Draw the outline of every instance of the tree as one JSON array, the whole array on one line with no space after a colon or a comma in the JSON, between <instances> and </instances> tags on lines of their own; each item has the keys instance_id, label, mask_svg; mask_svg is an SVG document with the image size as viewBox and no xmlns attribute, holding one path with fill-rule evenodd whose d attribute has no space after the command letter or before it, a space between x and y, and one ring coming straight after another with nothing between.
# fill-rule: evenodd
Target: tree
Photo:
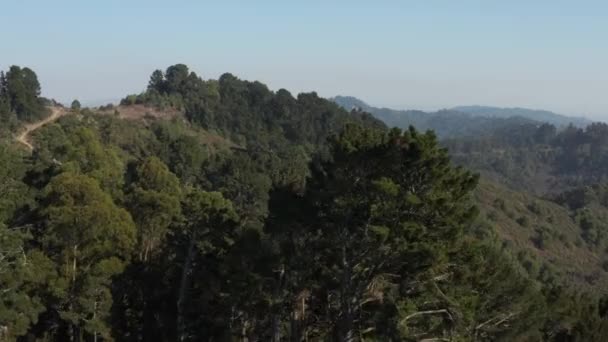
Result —
<instances>
[{"instance_id":1,"label":"tree","mask_svg":"<svg viewBox=\"0 0 608 342\"><path fill-rule=\"evenodd\" d=\"M154 90L158 92L159 93L163 93L165 90L165 80L163 72L160 70L155 70L151 75L148 85L148 90Z\"/></svg>"},{"instance_id":2,"label":"tree","mask_svg":"<svg viewBox=\"0 0 608 342\"><path fill-rule=\"evenodd\" d=\"M71 110L77 112L81 109L81 105L79 101L75 99L71 104Z\"/></svg>"},{"instance_id":3,"label":"tree","mask_svg":"<svg viewBox=\"0 0 608 342\"><path fill-rule=\"evenodd\" d=\"M268 193L272 185L271 180L264 168L254 157L239 153L231 155L220 155L208 161L207 165L205 165L205 175L209 184L209 188L220 192L233 203L239 214L243 225L253 227L261 227L263 219L267 212Z\"/></svg>"},{"instance_id":4,"label":"tree","mask_svg":"<svg viewBox=\"0 0 608 342\"><path fill-rule=\"evenodd\" d=\"M180 92L183 88L183 83L187 80L189 73L188 67L183 64L177 64L167 68L165 75L166 83L166 91L169 93L175 93Z\"/></svg>"},{"instance_id":5,"label":"tree","mask_svg":"<svg viewBox=\"0 0 608 342\"><path fill-rule=\"evenodd\" d=\"M16 113L18 120L28 121L32 121L40 118L47 113L40 98L40 85L36 75L30 68L21 68L17 66L11 66L9 70L5 75L4 88L5 96L8 100L9 106Z\"/></svg>"},{"instance_id":6,"label":"tree","mask_svg":"<svg viewBox=\"0 0 608 342\"><path fill-rule=\"evenodd\" d=\"M0 122L1 122L8 127L16 117L14 115L11 111L10 104L10 99L8 93L8 85L5 73L2 71L0 71Z\"/></svg>"},{"instance_id":7,"label":"tree","mask_svg":"<svg viewBox=\"0 0 608 342\"><path fill-rule=\"evenodd\" d=\"M45 310L45 304L41 295L49 279L53 278L53 265L43 253L35 249L27 250L27 242L32 236L21 230L9 229L0 222L0 341L13 341L17 337L25 334L30 326L38 321L38 315Z\"/></svg>"},{"instance_id":8,"label":"tree","mask_svg":"<svg viewBox=\"0 0 608 342\"><path fill-rule=\"evenodd\" d=\"M269 203L269 214L265 221L264 232L267 236L268 246L265 246L272 256L269 266L260 270L261 276L272 281L262 292L259 296L266 299L269 303L269 321L270 339L274 342L281 341L284 336L288 334L290 340L295 341L306 339L311 332L317 330L325 334L328 327L323 325L316 327L317 322L313 318L315 314L311 305L312 292L319 284L316 267L311 267L311 261L318 262L318 250L311 247L316 245L321 236L318 232L306 228L315 224L315 209L312 204L295 191L291 186L274 189L271 193Z\"/></svg>"},{"instance_id":9,"label":"tree","mask_svg":"<svg viewBox=\"0 0 608 342\"><path fill-rule=\"evenodd\" d=\"M194 318L200 321L205 313L205 298L211 296L208 292L213 290L204 285L209 279L199 278L202 274L210 274L203 269L217 270L217 265L234 242L237 225L237 216L231 202L225 199L219 192L207 192L192 188L186 195L182 203L184 220L183 229L180 233L183 243L181 249L186 251L182 266L177 301L177 321L178 341L186 340L187 330L199 325L187 321L187 317ZM193 272L199 276L196 288L198 291L191 290L190 281L194 276ZM214 281L225 282L221 278ZM219 296L219 293L214 293L213 296ZM193 268L199 269L194 272Z\"/></svg>"},{"instance_id":10,"label":"tree","mask_svg":"<svg viewBox=\"0 0 608 342\"><path fill-rule=\"evenodd\" d=\"M443 267L435 269L425 278L411 286L410 290L419 295L403 298L398 308L403 312L399 318L399 327L404 336L434 337L448 335L455 339L470 341L488 341L541 340L539 329L544 320L547 309L538 285L534 283L506 252L500 250L492 241L481 241L468 237L456 242L457 246L449 256L449 260Z\"/></svg>"},{"instance_id":11,"label":"tree","mask_svg":"<svg viewBox=\"0 0 608 342\"><path fill-rule=\"evenodd\" d=\"M412 128L404 134L395 129L389 133L350 125L343 133L331 141L331 160L317 163L307 184L304 199L313 209L309 225L304 226L302 234L319 234L307 247L316 251L315 272L319 277L311 295L317 302L310 305L323 305L319 312L324 312L325 331L330 331L333 340L352 341L368 331L382 339L383 333L372 328L379 317L378 313L398 305L399 296L394 297L389 294L428 275L430 271L439 267L461 234L463 227L475 217L476 210L469 200L469 195L478 178L459 168L452 167L446 152L438 146L433 133L421 134ZM381 321L392 320L385 316Z\"/></svg>"},{"instance_id":12,"label":"tree","mask_svg":"<svg viewBox=\"0 0 608 342\"><path fill-rule=\"evenodd\" d=\"M117 154L116 150L103 145L98 135L94 130L83 127L78 127L67 132L67 141L60 143L61 139L55 139L48 143L52 144L51 151L55 157L62 161L62 169L68 170L85 174L97 180L100 184L103 190L111 194L115 199L119 199L123 196L122 192L124 183L124 164Z\"/></svg>"},{"instance_id":13,"label":"tree","mask_svg":"<svg viewBox=\"0 0 608 342\"><path fill-rule=\"evenodd\" d=\"M169 161L168 162L172 170L184 183L191 184L195 184L200 176L202 166L207 154L200 142L196 138L185 135L181 135L170 143Z\"/></svg>"},{"instance_id":14,"label":"tree","mask_svg":"<svg viewBox=\"0 0 608 342\"><path fill-rule=\"evenodd\" d=\"M52 251L51 257L56 265L56 270L59 276L57 283L64 287L60 292L60 304L57 310L61 319L67 326L67 332L71 340L79 340L83 333L94 338L99 335L107 339L111 336L108 324L109 311L112 301L110 293L111 278L121 272L128 261L136 241L135 226L128 212L116 206L109 195L103 192L95 180L87 176L71 173L63 173L53 178L45 190L44 212L47 225L42 238L46 250Z\"/></svg>"},{"instance_id":15,"label":"tree","mask_svg":"<svg viewBox=\"0 0 608 342\"><path fill-rule=\"evenodd\" d=\"M171 224L180 216L180 201L181 192L178 178L173 174L161 160L155 157L151 157L142 161L136 168L133 182L127 199L129 208L138 227L139 255L139 260L147 261L151 253L163 242Z\"/></svg>"},{"instance_id":16,"label":"tree","mask_svg":"<svg viewBox=\"0 0 608 342\"><path fill-rule=\"evenodd\" d=\"M557 132L556 127L550 124L546 123L543 123L537 130L535 134L535 141L540 144L549 144L555 137Z\"/></svg>"},{"instance_id":17,"label":"tree","mask_svg":"<svg viewBox=\"0 0 608 342\"><path fill-rule=\"evenodd\" d=\"M23 205L32 201L32 192L22 180L25 176L26 170L26 166L20 154L5 144L0 144L0 165L7 166L0 169L0 224L8 222L12 218L14 213Z\"/></svg>"}]
</instances>

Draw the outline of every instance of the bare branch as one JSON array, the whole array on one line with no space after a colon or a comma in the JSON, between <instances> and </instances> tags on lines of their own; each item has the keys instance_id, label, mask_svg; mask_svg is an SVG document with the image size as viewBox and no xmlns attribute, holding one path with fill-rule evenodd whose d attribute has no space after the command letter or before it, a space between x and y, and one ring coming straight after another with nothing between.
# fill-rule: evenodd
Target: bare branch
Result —
<instances>
[{"instance_id":1,"label":"bare branch","mask_svg":"<svg viewBox=\"0 0 608 342\"><path fill-rule=\"evenodd\" d=\"M497 326L509 320L518 314L517 312L513 312L508 314L502 318L499 319L499 316L495 317L481 323L475 327L475 331L481 330L485 325ZM494 323L492 322L497 321Z\"/></svg>"},{"instance_id":2,"label":"bare branch","mask_svg":"<svg viewBox=\"0 0 608 342\"><path fill-rule=\"evenodd\" d=\"M406 322L409 320L418 316L426 315L430 315L443 314L449 317L450 320L454 320L449 310L445 309L440 309L438 310L429 310L416 312L409 315L404 318L401 322L402 323Z\"/></svg>"}]
</instances>

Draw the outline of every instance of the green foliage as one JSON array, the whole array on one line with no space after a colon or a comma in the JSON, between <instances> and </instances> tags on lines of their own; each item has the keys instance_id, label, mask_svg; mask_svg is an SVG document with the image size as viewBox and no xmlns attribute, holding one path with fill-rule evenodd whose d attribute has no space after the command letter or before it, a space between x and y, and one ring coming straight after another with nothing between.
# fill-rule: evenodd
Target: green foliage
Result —
<instances>
[{"instance_id":1,"label":"green foliage","mask_svg":"<svg viewBox=\"0 0 608 342\"><path fill-rule=\"evenodd\" d=\"M153 125L153 130L157 140L159 141L158 154L178 177L185 183L194 184L199 183L203 164L211 152L206 146L202 145L200 140L197 136L192 134L182 125L177 122L158 122Z\"/></svg>"},{"instance_id":2,"label":"green foliage","mask_svg":"<svg viewBox=\"0 0 608 342\"><path fill-rule=\"evenodd\" d=\"M440 314L438 322L431 319L435 313L417 316L405 316L412 318L402 323L401 328L412 334L425 334L429 330L440 332L447 327L453 329L452 334L464 340L486 341L541 340L538 328L542 325L546 306L540 293L539 287L524 274L508 255L491 243L483 243L473 240L466 240L450 258L451 264L443 272L427 278L417 286L418 290L427 292L409 305L415 305L418 312L446 310L448 314Z\"/></svg>"},{"instance_id":3,"label":"green foliage","mask_svg":"<svg viewBox=\"0 0 608 342\"><path fill-rule=\"evenodd\" d=\"M608 227L606 224L606 216L597 213L597 212L589 208L581 208L583 209L576 210L575 219L578 223L581 229L581 238L591 246L600 247L608 245L607 237L608 231Z\"/></svg>"},{"instance_id":4,"label":"green foliage","mask_svg":"<svg viewBox=\"0 0 608 342\"><path fill-rule=\"evenodd\" d=\"M31 201L31 196L32 192L22 180L24 178L27 167L23 160L21 155L15 150L4 144L0 143L0 165L6 165L0 169L0 224L4 223L12 219L16 211Z\"/></svg>"},{"instance_id":5,"label":"green foliage","mask_svg":"<svg viewBox=\"0 0 608 342\"><path fill-rule=\"evenodd\" d=\"M604 125L581 130L571 127L559 132L554 127L520 120L489 120L483 135L445 142L454 158L485 175L478 184L478 177L454 165L432 132L388 130L383 125L358 109L349 113L313 93L293 96L285 90L272 91L260 82L243 81L228 73L215 80L204 80L180 64L152 74L146 93L125 98L121 111L146 109L154 113L140 120L123 120L108 108L77 110L35 131L36 149L31 155L0 143L0 202L0 335L0 339L38 341L177 341L224 340L275 341L327 340L602 341L607 335L605 286L608 282L605 262L608 197L607 186L591 184L603 179ZM0 117L8 122L5 137L23 120L8 96L8 77L0 74ZM10 79L24 104L39 94L32 72L14 69ZM467 123L440 113L432 124L452 125L455 131L467 131ZM554 189L569 186L561 195L539 197L550 178Z\"/></svg>"},{"instance_id":6,"label":"green foliage","mask_svg":"<svg viewBox=\"0 0 608 342\"><path fill-rule=\"evenodd\" d=\"M85 174L97 180L100 184L103 190L111 194L113 198L119 200L123 197L124 177L124 163L119 156L117 149L103 144L96 130L83 126L79 121L66 118L65 125L50 125L36 135L38 149L37 153L44 157L55 161L55 165L63 170Z\"/></svg>"},{"instance_id":7,"label":"green foliage","mask_svg":"<svg viewBox=\"0 0 608 342\"><path fill-rule=\"evenodd\" d=\"M10 341L26 333L31 325L38 321L38 315L45 310L43 299L40 295L44 286L48 283L49 278L53 278L52 264L48 258L38 250L26 250L26 242L32 237L22 231L9 229L0 223L0 270L0 289L3 293L0 297L0 339Z\"/></svg>"},{"instance_id":8,"label":"green foliage","mask_svg":"<svg viewBox=\"0 0 608 342\"><path fill-rule=\"evenodd\" d=\"M163 241L168 231L169 227L180 214L180 208L179 203L181 192L178 178L169 171L166 165L156 157L151 157L142 161L136 168L134 177L127 199L129 209L138 227L139 259L146 262L150 256Z\"/></svg>"},{"instance_id":9,"label":"green foliage","mask_svg":"<svg viewBox=\"0 0 608 342\"><path fill-rule=\"evenodd\" d=\"M182 259L180 280L175 282L179 287L177 299L177 327L179 340L183 340L188 336L204 334L208 325L212 324L218 317L209 316L204 313L214 308L214 304L209 302L209 296L221 296L220 290L209 289L206 285L192 281L201 278L214 281L220 288L228 288L227 276L218 277L212 273L223 270L219 266L226 262L226 255L230 253L237 237L237 226L238 218L231 202L225 199L220 193L189 189L182 203L182 207L184 219L183 230L178 233L176 240L176 248L185 252Z\"/></svg>"},{"instance_id":10,"label":"green foliage","mask_svg":"<svg viewBox=\"0 0 608 342\"><path fill-rule=\"evenodd\" d=\"M569 117L546 111L521 108L502 108L482 106L462 106L440 110L436 112L425 112L418 110L398 110L374 107L357 98L346 96L335 96L332 100L347 110L362 110L370 113L390 126L405 128L413 126L422 131L433 130L440 138L445 139L463 137L476 137L496 131L527 124L533 124L541 128L535 136L535 140L541 143L546 142L554 137L556 132L556 126L563 127L573 124L578 127L584 127L592 122L587 119L580 117ZM518 133L511 131L513 137Z\"/></svg>"},{"instance_id":11,"label":"green foliage","mask_svg":"<svg viewBox=\"0 0 608 342\"><path fill-rule=\"evenodd\" d=\"M349 114L330 101L318 97L316 93L300 94L296 99L287 91L282 89L273 94L263 83L243 81L230 74L223 74L219 80L203 80L184 65L179 64L168 67L165 73L159 70L153 72L146 92L138 96L130 96L123 100L122 104L142 104L159 108L173 107L183 111L191 122L195 123L206 129L211 129L223 133L239 145L257 148L279 150L290 142L300 144L311 143L317 145L323 144L329 135L338 131L348 122L363 122L379 127L385 126L368 114L358 113Z\"/></svg>"},{"instance_id":12,"label":"green foliage","mask_svg":"<svg viewBox=\"0 0 608 342\"><path fill-rule=\"evenodd\" d=\"M239 213L244 225L260 227L262 221L267 212L268 193L272 185L272 181L266 173L262 163L257 162L259 158L265 157L264 154L249 156L239 153L229 155L219 155L212 159L205 168L206 176L208 187L223 194L233 202Z\"/></svg>"},{"instance_id":13,"label":"green foliage","mask_svg":"<svg viewBox=\"0 0 608 342\"><path fill-rule=\"evenodd\" d=\"M320 163L314 170L307 184L303 200L310 211L291 217L281 224L287 229L292 226L301 227L292 234L303 234L302 240L311 239L304 248L317 251L312 273L317 275L316 279L305 279L302 284L310 283L313 288L298 288L292 297L305 290L314 298L331 298L329 302L316 304L322 306L311 310L325 313L325 324L314 328L324 330L336 339L343 340L360 334L376 324L390 324L376 319L389 319L385 310L395 310L401 298L389 295L394 291L407 291L402 286L416 281L444 263L451 246L445 243L460 238L464 226L477 214L468 200L468 194L476 183L476 178L464 171L450 166L446 151L439 148L433 134L420 134L413 129L404 133L395 130L390 133L351 126L331 142L332 160ZM373 335L381 339L392 336L391 327L386 330L374 331ZM302 329L312 329L305 321Z\"/></svg>"},{"instance_id":14,"label":"green foliage","mask_svg":"<svg viewBox=\"0 0 608 342\"><path fill-rule=\"evenodd\" d=\"M476 170L494 179L498 178L504 183L519 190L531 191L543 195L548 192L556 196L560 190L570 189L574 186L587 186L604 182L608 177L606 163L608 151L608 125L603 123L594 123L584 129L569 126L557 133L555 127L545 124L530 123L523 125L511 125L503 129L480 136L447 140L443 143L448 147L456 162ZM564 198L569 198L574 202L576 193L570 193Z\"/></svg>"},{"instance_id":15,"label":"green foliage","mask_svg":"<svg viewBox=\"0 0 608 342\"><path fill-rule=\"evenodd\" d=\"M42 118L48 114L44 106L44 102L40 97L40 85L38 81L37 76L31 69L15 66L11 66L7 72L0 77L0 97L3 103L0 107L4 107L0 111L4 111L6 116L7 110L14 113L17 119L21 121L31 122Z\"/></svg>"},{"instance_id":16,"label":"green foliage","mask_svg":"<svg viewBox=\"0 0 608 342\"><path fill-rule=\"evenodd\" d=\"M525 216L520 216L516 221L520 226L524 227L528 227L530 224L528 218Z\"/></svg>"},{"instance_id":17,"label":"green foliage","mask_svg":"<svg viewBox=\"0 0 608 342\"><path fill-rule=\"evenodd\" d=\"M111 277L121 272L135 245L136 237L135 225L127 211L116 206L109 195L103 192L95 180L86 176L67 172L55 177L45 190L44 210L47 226L41 239L46 249L52 251L49 256L55 262L58 275L56 294L59 302L58 313L63 323L67 325L73 335L85 333L90 336L109 337L108 315L112 300L109 290L111 283Z\"/></svg>"},{"instance_id":18,"label":"green foliage","mask_svg":"<svg viewBox=\"0 0 608 342\"><path fill-rule=\"evenodd\" d=\"M80 111L81 107L81 105L79 101L75 99L75 100L72 101L71 106L70 105L71 110L76 112Z\"/></svg>"},{"instance_id":19,"label":"green foliage","mask_svg":"<svg viewBox=\"0 0 608 342\"><path fill-rule=\"evenodd\" d=\"M585 217L593 222L590 232L603 231L602 219L608 212L606 208L590 202L586 210L581 209L575 210L548 199L542 199L528 193L518 192L493 182L482 180L475 193L476 201L490 223L491 228L501 240L509 241L509 249L514 255L526 250L526 257L520 260L521 265L530 270L531 275L534 279L541 263L552 264L561 274L553 277L557 284L587 292L602 293L602 289L608 280L605 276L600 261L603 257L605 244L604 239L600 239L597 244L590 240L588 242L583 239L584 230L580 227L580 220ZM502 203L510 205L506 212L496 209Z\"/></svg>"}]
</instances>

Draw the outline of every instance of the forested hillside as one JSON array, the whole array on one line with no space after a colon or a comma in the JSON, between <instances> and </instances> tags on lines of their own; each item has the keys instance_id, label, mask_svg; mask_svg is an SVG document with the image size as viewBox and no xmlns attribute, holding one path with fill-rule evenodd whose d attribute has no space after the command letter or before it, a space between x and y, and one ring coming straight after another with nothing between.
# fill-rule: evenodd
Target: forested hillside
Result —
<instances>
[{"instance_id":1,"label":"forested hillside","mask_svg":"<svg viewBox=\"0 0 608 342\"><path fill-rule=\"evenodd\" d=\"M501 108L481 106L465 106L431 112L416 110L399 110L373 107L363 101L353 97L345 96L337 96L330 99L347 110L360 109L370 113L390 126L394 126L406 129L411 125L422 131L433 130L439 138L476 137L490 135L495 131L508 129L515 130L520 126L547 123L551 124L559 128L563 128L571 124L583 128L592 122L581 117L569 117L547 111L518 108Z\"/></svg>"},{"instance_id":2,"label":"forested hillside","mask_svg":"<svg viewBox=\"0 0 608 342\"><path fill-rule=\"evenodd\" d=\"M547 123L504 128L482 137L471 137L445 140L444 145L449 148L456 162L480 171L491 177L499 178L516 189L525 189L541 195L565 191L575 187L591 185L606 182L608 175L608 125L604 123L594 123L583 129L570 126L558 131L556 127Z\"/></svg>"},{"instance_id":3,"label":"forested hillside","mask_svg":"<svg viewBox=\"0 0 608 342\"><path fill-rule=\"evenodd\" d=\"M575 117L562 115L544 110L537 110L522 108L503 108L477 105L475 106L459 106L452 108L453 110L474 115L484 117L490 117L505 118L517 116L522 117L541 122L549 123L558 127L564 127L571 124L577 127L583 128L592 123L592 121L583 117Z\"/></svg>"},{"instance_id":4,"label":"forested hillside","mask_svg":"<svg viewBox=\"0 0 608 342\"><path fill-rule=\"evenodd\" d=\"M556 132L555 127L533 123L518 136L499 130L486 141L465 139L440 142L432 131L390 129L368 113L357 110L349 112L311 92L294 96L285 90L271 91L261 82L248 82L226 73L217 80L203 79L182 64L153 72L146 92L125 97L120 105L83 109L76 100L65 116L32 132L32 152L13 138L24 124L47 116L52 102L42 99L34 71L13 67L3 76L0 91L0 116L3 130L0 153L0 341L569 341L603 341L608 334L606 283L605 207L608 203L604 181L604 125ZM537 195L524 191L534 179L494 165L499 162L521 165L523 152L531 152L529 174L542 178ZM568 191L549 192L545 183L562 185Z\"/></svg>"},{"instance_id":5,"label":"forested hillside","mask_svg":"<svg viewBox=\"0 0 608 342\"><path fill-rule=\"evenodd\" d=\"M608 167L606 160L608 125L601 123L595 123L582 128L572 125L561 127L545 122L525 120L508 116L526 114L534 118L563 124L568 118L544 111L531 111L523 109L502 109L478 106L474 107L458 107L457 109L481 115L500 117L496 122L502 122L475 133L457 134L442 140L441 144L447 147L454 162L481 174L483 181L476 191L476 201L487 221L491 221L503 242L517 255L523 266L533 273L541 270L554 281L564 282L591 292L602 292L607 284L606 240L608 207L603 195ZM342 105L368 109L378 114L378 109L368 106L363 102L354 98L338 97L336 101ZM411 123L418 128L429 130L428 123L435 114L420 112L420 120ZM386 110L379 113L392 113L408 117L409 113ZM483 119L470 125L468 129L478 129ZM392 122L379 114L388 124ZM449 119L441 123L450 123ZM457 112L455 117L461 119Z\"/></svg>"},{"instance_id":6,"label":"forested hillside","mask_svg":"<svg viewBox=\"0 0 608 342\"><path fill-rule=\"evenodd\" d=\"M607 235L608 204L606 194L608 139L608 124L595 123L583 129L570 126L560 131L550 124L532 125L515 129L497 131L487 137L450 139L442 143L448 147L455 162L477 171L487 180L511 189L503 192L499 204L486 201L492 218L507 229L501 229L510 241L526 241L542 263L557 265L567 263L574 271L564 272L563 266L551 267L564 274L556 279L566 279L575 286L603 292L608 283L606 278L608 267L608 243ZM504 208L516 204L523 208L519 213ZM499 217L499 211L507 215Z\"/></svg>"}]
</instances>

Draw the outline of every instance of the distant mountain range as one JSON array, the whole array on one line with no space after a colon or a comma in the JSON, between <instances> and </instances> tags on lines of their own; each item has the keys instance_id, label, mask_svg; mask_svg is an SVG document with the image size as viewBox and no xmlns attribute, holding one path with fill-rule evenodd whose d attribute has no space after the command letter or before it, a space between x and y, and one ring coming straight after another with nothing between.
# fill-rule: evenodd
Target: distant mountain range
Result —
<instances>
[{"instance_id":1,"label":"distant mountain range","mask_svg":"<svg viewBox=\"0 0 608 342\"><path fill-rule=\"evenodd\" d=\"M575 117L567 116L544 110L537 110L522 108L503 108L487 106L476 106L458 106L451 109L454 110L471 114L475 116L506 118L516 116L524 117L541 122L547 122L559 127L560 126L566 126L571 123L575 126L580 127L584 127L593 122L583 117Z\"/></svg>"},{"instance_id":2,"label":"distant mountain range","mask_svg":"<svg viewBox=\"0 0 608 342\"><path fill-rule=\"evenodd\" d=\"M417 110L399 110L374 107L357 98L348 96L337 96L330 99L347 110L360 109L370 113L390 126L406 128L411 125L420 130L434 130L440 138L449 138L462 136L481 135L506 127L516 127L516 125L549 123L559 127L567 126L571 123L576 126L583 127L591 123L590 120L580 117L570 117L547 111L518 108L504 108L481 106L464 106L441 110L434 112L428 112Z\"/></svg>"}]
</instances>

